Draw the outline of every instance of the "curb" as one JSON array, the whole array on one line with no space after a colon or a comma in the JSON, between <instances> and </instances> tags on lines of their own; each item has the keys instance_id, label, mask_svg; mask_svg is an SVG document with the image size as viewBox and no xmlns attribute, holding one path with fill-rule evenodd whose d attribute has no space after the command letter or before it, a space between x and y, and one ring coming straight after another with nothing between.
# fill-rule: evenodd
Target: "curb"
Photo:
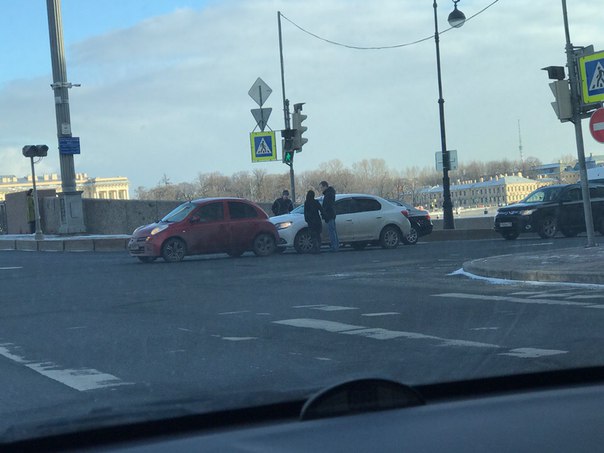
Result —
<instances>
[{"instance_id":1,"label":"curb","mask_svg":"<svg viewBox=\"0 0 604 453\"><path fill-rule=\"evenodd\" d=\"M0 251L7 251L11 250L26 251L61 252L103 252L126 251L129 238L129 237L112 237L108 238L96 237L90 237L48 238L50 239L37 240L30 238L4 239L0 238Z\"/></svg>"},{"instance_id":2,"label":"curb","mask_svg":"<svg viewBox=\"0 0 604 453\"><path fill-rule=\"evenodd\" d=\"M521 255L504 255L500 256L490 257L465 262L462 267L465 272L482 277L519 281L553 282L560 283L570 283L604 285L604 274L601 270L584 269L573 269L572 263L569 262L567 266L559 269L551 269L547 270L531 268L532 264L528 258L532 257L528 255L523 256ZM501 263L507 259L509 259L508 263ZM598 267L592 265L592 268Z\"/></svg>"}]
</instances>

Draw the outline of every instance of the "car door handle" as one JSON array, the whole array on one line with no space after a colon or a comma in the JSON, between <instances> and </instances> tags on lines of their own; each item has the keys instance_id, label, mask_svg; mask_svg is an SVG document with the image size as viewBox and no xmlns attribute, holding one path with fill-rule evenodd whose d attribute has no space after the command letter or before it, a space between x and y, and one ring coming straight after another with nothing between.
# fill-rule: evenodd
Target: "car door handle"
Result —
<instances>
[{"instance_id":1,"label":"car door handle","mask_svg":"<svg viewBox=\"0 0 604 453\"><path fill-rule=\"evenodd\" d=\"M349 222L352 222L352 219L348 219L345 221Z\"/></svg>"},{"instance_id":2,"label":"car door handle","mask_svg":"<svg viewBox=\"0 0 604 453\"><path fill-rule=\"evenodd\" d=\"M384 217L380 216L377 216L376 219L381 219Z\"/></svg>"}]
</instances>

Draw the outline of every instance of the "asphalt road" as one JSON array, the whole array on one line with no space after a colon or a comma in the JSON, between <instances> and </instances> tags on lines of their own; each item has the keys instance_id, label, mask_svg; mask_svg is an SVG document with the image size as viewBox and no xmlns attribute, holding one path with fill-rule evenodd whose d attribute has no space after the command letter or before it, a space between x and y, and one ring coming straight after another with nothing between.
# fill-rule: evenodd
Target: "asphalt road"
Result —
<instances>
[{"instance_id":1,"label":"asphalt road","mask_svg":"<svg viewBox=\"0 0 604 453\"><path fill-rule=\"evenodd\" d=\"M530 238L513 241L494 240L421 243L392 250L373 249L306 255L288 253L260 259L249 253L238 259L219 256L188 258L179 264L143 264L123 253L80 253L0 252L0 426L0 434L19 436L21 422L29 429L42 423L42 430L62 427L71 416L83 417L94 424L112 420L120 412L166 415L166 408L156 401L176 401L176 410L204 410L281 400L306 395L317 389L356 377L386 377L410 384L427 383L601 364L604 288L516 283L503 285L456 274L464 261L487 256L541 251L582 245L584 238L542 240Z\"/></svg>"}]
</instances>

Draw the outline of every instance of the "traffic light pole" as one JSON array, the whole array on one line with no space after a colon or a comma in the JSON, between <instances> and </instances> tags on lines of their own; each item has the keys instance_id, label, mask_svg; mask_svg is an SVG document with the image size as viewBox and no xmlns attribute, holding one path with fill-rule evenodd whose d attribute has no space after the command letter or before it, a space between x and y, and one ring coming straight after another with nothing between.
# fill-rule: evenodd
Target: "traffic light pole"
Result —
<instances>
[{"instance_id":1,"label":"traffic light pole","mask_svg":"<svg viewBox=\"0 0 604 453\"><path fill-rule=\"evenodd\" d=\"M41 240L44 238L43 233L41 227L41 222L39 204L38 195L37 191L36 178L34 166L34 158L30 157L32 177L33 187L33 193L35 225L35 240Z\"/></svg>"},{"instance_id":2,"label":"traffic light pole","mask_svg":"<svg viewBox=\"0 0 604 453\"><path fill-rule=\"evenodd\" d=\"M563 15L566 41L567 64L569 72L569 79L571 94L571 102L573 115L571 121L574 122L581 186L587 237L587 243L586 247L592 247L596 246L592 211L589 190L589 186L585 158L584 145L581 121L581 104L579 88L579 77L577 59L570 38L566 0L562 0Z\"/></svg>"},{"instance_id":3,"label":"traffic light pole","mask_svg":"<svg viewBox=\"0 0 604 453\"><path fill-rule=\"evenodd\" d=\"M53 82L51 86L54 92L54 98L58 139L72 136L69 106L69 98L68 89L73 85L67 82L66 66L63 41L61 18L60 0L47 0L47 13L48 17L50 46L53 75ZM76 190L74 159L72 154L65 154L59 153L60 160L61 180L62 191L59 196L61 222L59 228L59 233L76 233L85 232L85 227L83 219L83 210L81 192Z\"/></svg>"},{"instance_id":4,"label":"traffic light pole","mask_svg":"<svg viewBox=\"0 0 604 453\"><path fill-rule=\"evenodd\" d=\"M285 129L288 130L291 128L289 108L289 102L286 97L285 90L284 63L281 20L281 14L279 10L277 13L278 19L278 33L279 39L280 61L281 77L284 121ZM296 203L295 180L295 176L293 163L293 159L288 164L290 172L290 190L293 202Z\"/></svg>"}]
</instances>

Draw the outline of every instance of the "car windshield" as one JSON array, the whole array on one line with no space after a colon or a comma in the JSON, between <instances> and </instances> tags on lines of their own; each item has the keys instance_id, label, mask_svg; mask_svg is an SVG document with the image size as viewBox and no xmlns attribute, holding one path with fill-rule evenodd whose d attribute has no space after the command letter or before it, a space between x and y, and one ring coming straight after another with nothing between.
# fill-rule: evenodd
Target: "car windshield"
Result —
<instances>
[{"instance_id":1,"label":"car windshield","mask_svg":"<svg viewBox=\"0 0 604 453\"><path fill-rule=\"evenodd\" d=\"M604 1L569 0L567 12L555 1L450 0L446 1L273 0L4 0L0 23L0 331L0 452L8 441L197 414L224 421L223 411L261 406L275 415L331 386L362 378L388 379L414 388L604 365L604 191L594 185L587 201L586 183L604 178L604 125L596 109L604 100ZM321 203L305 210L307 196ZM348 398L363 407L363 394Z\"/></svg>"},{"instance_id":2,"label":"car windshield","mask_svg":"<svg viewBox=\"0 0 604 453\"><path fill-rule=\"evenodd\" d=\"M179 206L170 212L160 220L162 222L170 223L174 222L178 222L184 220L189 214L197 206L190 202L188 202Z\"/></svg>"},{"instance_id":3,"label":"car windshield","mask_svg":"<svg viewBox=\"0 0 604 453\"><path fill-rule=\"evenodd\" d=\"M525 203L537 203L546 202L557 201L560 195L561 191L561 187L545 187L537 190L528 195L522 202Z\"/></svg>"}]
</instances>

